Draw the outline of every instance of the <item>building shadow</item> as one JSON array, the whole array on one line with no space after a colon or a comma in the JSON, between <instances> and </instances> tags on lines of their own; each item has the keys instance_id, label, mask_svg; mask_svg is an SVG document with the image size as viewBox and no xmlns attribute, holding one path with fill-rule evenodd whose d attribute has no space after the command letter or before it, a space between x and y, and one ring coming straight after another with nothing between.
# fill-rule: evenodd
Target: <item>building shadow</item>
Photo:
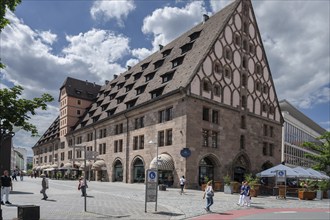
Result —
<instances>
[{"instance_id":1,"label":"building shadow","mask_svg":"<svg viewBox=\"0 0 330 220\"><path fill-rule=\"evenodd\" d=\"M33 192L29 192L19 191L10 191L10 194L35 194Z\"/></svg>"}]
</instances>

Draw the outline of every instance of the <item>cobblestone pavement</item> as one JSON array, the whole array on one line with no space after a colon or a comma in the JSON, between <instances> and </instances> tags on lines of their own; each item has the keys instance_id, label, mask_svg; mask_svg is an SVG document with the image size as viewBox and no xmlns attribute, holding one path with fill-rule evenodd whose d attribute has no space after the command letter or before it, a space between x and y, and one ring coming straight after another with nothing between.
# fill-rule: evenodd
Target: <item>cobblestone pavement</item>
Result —
<instances>
[{"instance_id":1,"label":"cobblestone pavement","mask_svg":"<svg viewBox=\"0 0 330 220\"><path fill-rule=\"evenodd\" d=\"M159 191L158 198L157 211L155 211L155 203L147 203L147 212L145 212L145 184L134 184L99 182L89 182L87 193L86 213L84 210L84 200L77 188L78 181L49 180L50 187L47 193L49 197L47 201L41 200L42 196L40 193L41 185L41 178L32 179L27 177L22 181L14 181L14 190L10 196L10 201L13 205L2 206L3 219L13 219L17 218L17 206L24 205L35 205L40 206L40 219L187 219L207 214L203 207L205 207L205 200L202 199L203 193L198 190L186 190L184 194L180 195L178 188L171 188L164 191ZM238 198L237 194L232 195L221 192L216 192L214 199L214 204L212 207L212 212L221 213L232 210L256 209L279 208L318 208L329 209L330 205L329 199L306 201L301 201L296 198L290 197L285 200L278 200L273 196L262 196L253 198L251 207L239 207L236 205Z\"/></svg>"}]
</instances>

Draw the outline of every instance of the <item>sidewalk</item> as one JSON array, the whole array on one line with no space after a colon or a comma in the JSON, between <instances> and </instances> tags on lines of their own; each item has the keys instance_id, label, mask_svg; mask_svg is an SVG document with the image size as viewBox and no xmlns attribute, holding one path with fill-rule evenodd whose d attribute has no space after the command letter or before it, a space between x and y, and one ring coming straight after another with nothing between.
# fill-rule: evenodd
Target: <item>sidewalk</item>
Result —
<instances>
[{"instance_id":1,"label":"sidewalk","mask_svg":"<svg viewBox=\"0 0 330 220\"><path fill-rule=\"evenodd\" d=\"M35 205L40 206L40 219L95 219L99 218L106 219L187 219L199 217L203 217L212 218L204 209L206 201L202 199L203 192L198 190L186 190L185 194L180 195L179 189L170 188L165 191L159 191L158 198L157 211L155 211L155 203L147 203L147 212L145 212L145 184L134 184L99 182L89 182L87 192L87 212L84 212L84 198L77 189L78 181L49 180L50 187L47 193L49 197L48 201L41 200L42 197L40 193L41 185L41 178L33 179L27 177L22 181L14 182L14 190L10 197L10 201L14 204L11 206L2 206L3 216L4 219L13 219L17 217L17 205ZM283 209L294 208L298 209L302 208L329 209L330 204L328 199L324 200L301 201L296 198L289 198L286 200L277 200L274 196L252 198L252 202L251 207L238 207L236 204L238 199L238 195L225 194L222 192L216 192L212 208L213 214L217 216L233 211L263 210L272 208Z\"/></svg>"}]
</instances>

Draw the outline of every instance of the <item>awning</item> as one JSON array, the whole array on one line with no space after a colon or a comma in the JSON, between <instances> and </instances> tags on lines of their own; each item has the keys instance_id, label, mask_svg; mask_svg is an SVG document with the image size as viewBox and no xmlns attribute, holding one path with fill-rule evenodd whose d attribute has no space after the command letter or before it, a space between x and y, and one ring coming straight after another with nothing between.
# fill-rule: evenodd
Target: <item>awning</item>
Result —
<instances>
[{"instance_id":1,"label":"awning","mask_svg":"<svg viewBox=\"0 0 330 220\"><path fill-rule=\"evenodd\" d=\"M101 167L106 167L106 165L104 160L99 160L95 162L92 167L93 170L100 170L103 168Z\"/></svg>"},{"instance_id":2,"label":"awning","mask_svg":"<svg viewBox=\"0 0 330 220\"><path fill-rule=\"evenodd\" d=\"M173 160L171 156L167 154L161 154L158 156L158 170L164 170L173 171L174 169L174 164ZM151 161L150 166L150 168L154 168L155 169L157 168L156 165L157 159L156 157Z\"/></svg>"},{"instance_id":3,"label":"awning","mask_svg":"<svg viewBox=\"0 0 330 220\"><path fill-rule=\"evenodd\" d=\"M52 167L50 168L44 169L44 171L54 171L56 169Z\"/></svg>"},{"instance_id":4,"label":"awning","mask_svg":"<svg viewBox=\"0 0 330 220\"><path fill-rule=\"evenodd\" d=\"M93 162L91 162L87 161L86 163L86 167L89 168L91 168L93 164ZM84 169L85 166L84 163L81 163L81 164L80 168L83 169Z\"/></svg>"},{"instance_id":5,"label":"awning","mask_svg":"<svg viewBox=\"0 0 330 220\"><path fill-rule=\"evenodd\" d=\"M64 164L62 168L72 168L72 163L67 163L65 164Z\"/></svg>"},{"instance_id":6,"label":"awning","mask_svg":"<svg viewBox=\"0 0 330 220\"><path fill-rule=\"evenodd\" d=\"M54 164L50 166L52 167L50 168L58 168L58 164Z\"/></svg>"}]
</instances>

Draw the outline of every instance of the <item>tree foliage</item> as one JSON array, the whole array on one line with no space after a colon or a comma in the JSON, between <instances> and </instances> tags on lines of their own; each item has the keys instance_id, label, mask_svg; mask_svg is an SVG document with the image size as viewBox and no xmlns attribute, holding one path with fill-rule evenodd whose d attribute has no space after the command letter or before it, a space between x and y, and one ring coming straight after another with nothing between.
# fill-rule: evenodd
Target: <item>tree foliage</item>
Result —
<instances>
[{"instance_id":1,"label":"tree foliage","mask_svg":"<svg viewBox=\"0 0 330 220\"><path fill-rule=\"evenodd\" d=\"M1 33L3 28L10 23L8 19L5 18L5 16L7 8L12 11L15 11L16 6L21 3L21 0L0 0L0 33ZM1 63L1 57L0 60L0 69L3 69L5 67L4 64Z\"/></svg>"},{"instance_id":2,"label":"tree foliage","mask_svg":"<svg viewBox=\"0 0 330 220\"><path fill-rule=\"evenodd\" d=\"M0 113L1 131L4 132L12 131L14 126L19 127L24 130L31 132L32 136L36 136L38 134L36 126L28 122L31 117L30 116L36 114L36 109L40 108L43 110L47 110L47 102L51 102L55 99L49 94L44 94L39 98L34 98L31 100L20 98L21 93L22 95L23 88L20 86L15 86L10 89L5 88L0 90L0 109L1 109Z\"/></svg>"},{"instance_id":3,"label":"tree foliage","mask_svg":"<svg viewBox=\"0 0 330 220\"><path fill-rule=\"evenodd\" d=\"M310 154L306 154L306 157L316 161L316 165L313 168L317 170L323 171L330 175L330 132L325 132L324 134L317 138L315 139L323 141L322 142L322 144L318 144L311 142L305 142L303 145L304 147L309 148L318 153L317 155L309 153Z\"/></svg>"}]
</instances>

